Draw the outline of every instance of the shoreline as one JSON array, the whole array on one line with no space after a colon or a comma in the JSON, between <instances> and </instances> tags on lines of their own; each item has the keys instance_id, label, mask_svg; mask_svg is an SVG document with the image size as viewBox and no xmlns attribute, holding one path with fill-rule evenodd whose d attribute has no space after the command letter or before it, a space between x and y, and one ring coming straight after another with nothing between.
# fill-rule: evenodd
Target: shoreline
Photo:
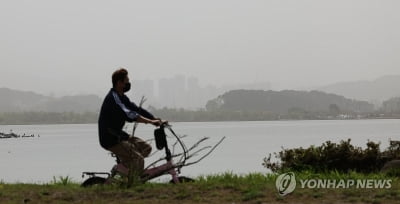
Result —
<instances>
[{"instance_id":1,"label":"shoreline","mask_svg":"<svg viewBox=\"0 0 400 204\"><path fill-rule=\"evenodd\" d=\"M282 122L289 121L287 122L294 121L353 121L374 120L399 120L400 118L396 117L381 117L377 118L371 118L341 119L291 119L271 120L218 120L212 121L214 120L204 121L175 121L171 120L168 122L177 123L210 123L235 122ZM97 124L97 122L90 122L86 123L28 123L8 124L0 124L0 126L17 126L22 125L26 126L31 125L86 125Z\"/></svg>"}]
</instances>

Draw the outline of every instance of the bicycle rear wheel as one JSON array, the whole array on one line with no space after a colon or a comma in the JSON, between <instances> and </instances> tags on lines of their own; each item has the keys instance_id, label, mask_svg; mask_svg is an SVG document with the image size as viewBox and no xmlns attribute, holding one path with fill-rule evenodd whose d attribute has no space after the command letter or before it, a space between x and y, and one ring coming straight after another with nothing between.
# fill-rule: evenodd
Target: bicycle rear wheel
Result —
<instances>
[{"instance_id":1,"label":"bicycle rear wheel","mask_svg":"<svg viewBox=\"0 0 400 204\"><path fill-rule=\"evenodd\" d=\"M94 176L94 177L89 178L84 181L81 185L83 187L89 187L99 185L104 185L106 181L106 178Z\"/></svg>"}]
</instances>

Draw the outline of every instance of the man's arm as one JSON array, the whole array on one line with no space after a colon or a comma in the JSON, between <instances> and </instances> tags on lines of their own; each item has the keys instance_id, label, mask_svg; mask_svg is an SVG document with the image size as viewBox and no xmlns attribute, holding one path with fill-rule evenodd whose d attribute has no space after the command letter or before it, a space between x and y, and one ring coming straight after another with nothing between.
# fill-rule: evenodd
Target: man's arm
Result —
<instances>
[{"instance_id":1,"label":"man's arm","mask_svg":"<svg viewBox=\"0 0 400 204\"><path fill-rule=\"evenodd\" d=\"M123 103L119 97L116 92L112 92L112 95L116 104L120 107L125 114L126 118L127 121L130 122L136 121L139 116L140 116L136 111L132 110L128 107L127 108L126 103ZM123 98L122 100L124 100Z\"/></svg>"},{"instance_id":2,"label":"man's arm","mask_svg":"<svg viewBox=\"0 0 400 204\"><path fill-rule=\"evenodd\" d=\"M155 117L155 116L145 109L141 107L139 107L134 103L129 100L129 98L127 98L128 102L128 105L130 109L147 118L152 120L159 119Z\"/></svg>"},{"instance_id":3,"label":"man's arm","mask_svg":"<svg viewBox=\"0 0 400 204\"><path fill-rule=\"evenodd\" d=\"M124 96L125 103L128 107L130 109L135 112L139 114L140 118L139 116L136 120L137 122L146 123L150 123L156 126L160 126L163 123L167 123L169 122L165 120L161 120L161 119L156 117L148 111L145 109L141 107L139 107L134 103L130 101L128 97Z\"/></svg>"},{"instance_id":4,"label":"man's arm","mask_svg":"<svg viewBox=\"0 0 400 204\"><path fill-rule=\"evenodd\" d=\"M161 120L155 120L149 119L145 117L141 116L138 116L137 120L135 121L142 123L148 124L149 123L155 126L159 126L163 123L162 122Z\"/></svg>"}]
</instances>

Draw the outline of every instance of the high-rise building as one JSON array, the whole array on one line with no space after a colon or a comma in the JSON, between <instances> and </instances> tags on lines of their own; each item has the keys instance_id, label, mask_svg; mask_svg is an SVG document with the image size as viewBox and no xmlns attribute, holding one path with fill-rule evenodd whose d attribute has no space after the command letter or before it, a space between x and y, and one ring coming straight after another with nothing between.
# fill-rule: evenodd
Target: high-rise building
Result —
<instances>
[{"instance_id":1,"label":"high-rise building","mask_svg":"<svg viewBox=\"0 0 400 204\"><path fill-rule=\"evenodd\" d=\"M147 100L144 106L145 107L149 106L147 105L152 105L152 103L155 103L154 85L154 81L152 80L134 80L130 83L132 83L132 90L130 93L132 98L138 106L141 99L143 95Z\"/></svg>"}]
</instances>

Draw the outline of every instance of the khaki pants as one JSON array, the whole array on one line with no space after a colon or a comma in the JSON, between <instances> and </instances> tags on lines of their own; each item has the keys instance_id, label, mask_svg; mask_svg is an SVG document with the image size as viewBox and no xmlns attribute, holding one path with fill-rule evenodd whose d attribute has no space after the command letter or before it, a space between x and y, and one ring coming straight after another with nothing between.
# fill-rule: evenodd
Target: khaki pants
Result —
<instances>
[{"instance_id":1,"label":"khaki pants","mask_svg":"<svg viewBox=\"0 0 400 204\"><path fill-rule=\"evenodd\" d=\"M120 160L122 164L126 167L130 169L131 173L138 175L142 175L144 168L144 158L148 156L151 152L152 148L151 146L141 139L137 137L131 137L127 140L121 142L109 148L108 150L115 154Z\"/></svg>"}]
</instances>

